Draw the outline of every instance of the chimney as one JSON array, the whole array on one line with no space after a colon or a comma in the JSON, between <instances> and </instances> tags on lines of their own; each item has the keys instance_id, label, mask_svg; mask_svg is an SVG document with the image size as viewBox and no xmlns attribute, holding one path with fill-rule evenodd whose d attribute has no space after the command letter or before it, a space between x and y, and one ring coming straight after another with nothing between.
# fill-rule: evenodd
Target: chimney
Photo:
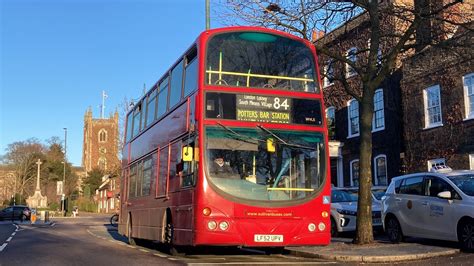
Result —
<instances>
[{"instance_id":1,"label":"chimney","mask_svg":"<svg viewBox=\"0 0 474 266\"><path fill-rule=\"evenodd\" d=\"M419 14L421 17L421 22L415 32L416 48L417 51L421 51L423 49L428 45L432 43L433 39L433 30L432 19L428 17L432 10L432 0L414 0L414 8L415 14Z\"/></svg>"},{"instance_id":2,"label":"chimney","mask_svg":"<svg viewBox=\"0 0 474 266\"><path fill-rule=\"evenodd\" d=\"M314 42L322 38L323 36L324 38L325 33L324 31L314 30L312 32L311 41Z\"/></svg>"}]
</instances>

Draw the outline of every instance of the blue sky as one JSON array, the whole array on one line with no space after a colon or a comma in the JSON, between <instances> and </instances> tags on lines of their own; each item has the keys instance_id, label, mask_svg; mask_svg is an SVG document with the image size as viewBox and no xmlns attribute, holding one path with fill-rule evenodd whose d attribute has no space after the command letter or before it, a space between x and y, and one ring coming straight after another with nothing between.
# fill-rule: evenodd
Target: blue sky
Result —
<instances>
[{"instance_id":1,"label":"blue sky","mask_svg":"<svg viewBox=\"0 0 474 266\"><path fill-rule=\"evenodd\" d=\"M81 165L84 114L88 107L92 108L94 117L100 117L101 94L104 89L108 95L106 102L106 115L114 112L125 99L138 99L143 91L143 83L148 88L156 82L162 74L189 46L205 28L205 0L0 0L0 155L4 153L8 144L34 137L43 142L54 136L64 138L64 128L68 128L67 143L67 152L68 160L77 166ZM218 27L216 21L211 21L211 27Z\"/></svg>"}]
</instances>

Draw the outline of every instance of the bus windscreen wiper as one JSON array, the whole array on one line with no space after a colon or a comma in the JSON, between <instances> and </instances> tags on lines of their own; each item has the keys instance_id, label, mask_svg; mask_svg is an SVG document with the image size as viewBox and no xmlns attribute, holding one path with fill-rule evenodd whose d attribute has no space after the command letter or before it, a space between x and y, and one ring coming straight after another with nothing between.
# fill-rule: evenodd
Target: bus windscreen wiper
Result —
<instances>
[{"instance_id":1,"label":"bus windscreen wiper","mask_svg":"<svg viewBox=\"0 0 474 266\"><path fill-rule=\"evenodd\" d=\"M263 126L261 125L257 125L257 127L276 138L276 139L282 143L287 146L299 148L304 149L313 150L317 149L315 147L311 147L297 144L289 143L286 141L282 139L277 135Z\"/></svg>"},{"instance_id":2,"label":"bus windscreen wiper","mask_svg":"<svg viewBox=\"0 0 474 266\"><path fill-rule=\"evenodd\" d=\"M263 142L263 140L253 138L249 136L243 135L222 124L219 122L216 123L223 128L239 138L238 140L249 143L254 144L258 144L259 141ZM254 143L248 140L256 141L256 143Z\"/></svg>"}]
</instances>

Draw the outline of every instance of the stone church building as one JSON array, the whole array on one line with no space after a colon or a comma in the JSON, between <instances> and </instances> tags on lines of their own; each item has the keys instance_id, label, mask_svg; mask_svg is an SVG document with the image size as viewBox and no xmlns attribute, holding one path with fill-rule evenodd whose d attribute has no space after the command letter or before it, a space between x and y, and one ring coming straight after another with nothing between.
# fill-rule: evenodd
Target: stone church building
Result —
<instances>
[{"instance_id":1,"label":"stone church building","mask_svg":"<svg viewBox=\"0 0 474 266\"><path fill-rule=\"evenodd\" d=\"M95 168L98 168L106 172L110 172L119 167L118 146L119 130L119 119L118 112L116 112L108 118L93 118L92 110L89 107L84 116L84 131L83 148L82 165L85 171L88 172Z\"/></svg>"}]
</instances>

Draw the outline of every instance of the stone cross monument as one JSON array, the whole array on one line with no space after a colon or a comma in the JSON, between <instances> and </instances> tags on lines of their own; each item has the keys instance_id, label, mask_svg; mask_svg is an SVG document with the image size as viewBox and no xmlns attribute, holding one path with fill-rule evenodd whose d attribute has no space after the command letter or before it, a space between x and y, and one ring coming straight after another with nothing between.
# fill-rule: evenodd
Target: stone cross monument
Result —
<instances>
[{"instance_id":1,"label":"stone cross monument","mask_svg":"<svg viewBox=\"0 0 474 266\"><path fill-rule=\"evenodd\" d=\"M30 197L28 197L27 201L27 205L31 208L46 208L47 206L47 197L41 195L40 184L40 166L42 163L40 159L35 163L38 165L37 172L37 180L36 189L34 195Z\"/></svg>"}]
</instances>

